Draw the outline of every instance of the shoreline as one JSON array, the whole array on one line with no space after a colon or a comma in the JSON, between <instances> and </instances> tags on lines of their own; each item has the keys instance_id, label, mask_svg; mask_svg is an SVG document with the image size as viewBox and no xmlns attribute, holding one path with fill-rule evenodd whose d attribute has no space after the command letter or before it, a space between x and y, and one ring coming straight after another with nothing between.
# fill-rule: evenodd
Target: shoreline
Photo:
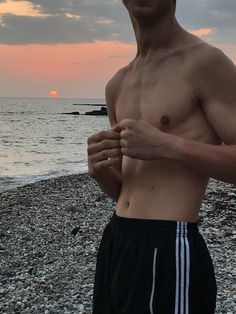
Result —
<instances>
[{"instance_id":1,"label":"shoreline","mask_svg":"<svg viewBox=\"0 0 236 314\"><path fill-rule=\"evenodd\" d=\"M56 177L39 181L12 189L0 192L0 258L1 262L0 277L0 298L4 301L0 303L0 313L11 313L16 312L23 313L58 313L91 314L93 283L95 271L96 256L103 230L114 210L116 204L104 194L93 179L86 173ZM218 289L216 314L227 313L234 313L236 298L236 271L235 267L236 253L235 241L236 237L236 190L235 186L212 180L209 185L202 206L199 217L199 229L205 240L210 252L215 270Z\"/></svg>"},{"instance_id":2,"label":"shoreline","mask_svg":"<svg viewBox=\"0 0 236 314\"><path fill-rule=\"evenodd\" d=\"M58 172L57 174L53 173L47 173L40 175L32 175L16 176L8 177L10 176L0 177L0 193L5 191L14 190L20 187L33 184L37 182L46 181L44 180L49 180L62 177L67 177L71 175L76 175L85 174L89 171L82 168L79 172L75 173L69 173L65 174L61 173Z\"/></svg>"}]
</instances>

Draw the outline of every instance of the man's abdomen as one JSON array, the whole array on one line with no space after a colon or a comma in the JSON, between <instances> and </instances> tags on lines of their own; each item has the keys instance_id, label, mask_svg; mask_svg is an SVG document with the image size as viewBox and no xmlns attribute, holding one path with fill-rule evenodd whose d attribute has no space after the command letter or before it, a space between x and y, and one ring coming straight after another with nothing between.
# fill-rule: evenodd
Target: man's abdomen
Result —
<instances>
[{"instance_id":1,"label":"man's abdomen","mask_svg":"<svg viewBox=\"0 0 236 314\"><path fill-rule=\"evenodd\" d=\"M122 175L123 179L121 192L117 203L116 210L117 215L125 217L145 219L183 220L182 221L196 222L198 218L198 214L208 181L207 177L201 176L197 173L183 165L170 161L163 160L153 161L134 160L124 156L122 167Z\"/></svg>"}]
</instances>

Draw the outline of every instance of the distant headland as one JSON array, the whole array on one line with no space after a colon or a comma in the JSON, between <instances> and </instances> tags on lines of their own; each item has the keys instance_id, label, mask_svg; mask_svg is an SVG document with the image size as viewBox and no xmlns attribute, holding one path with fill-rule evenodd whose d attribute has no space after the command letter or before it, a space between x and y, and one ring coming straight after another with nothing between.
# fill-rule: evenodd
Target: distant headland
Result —
<instances>
[{"instance_id":1,"label":"distant headland","mask_svg":"<svg viewBox=\"0 0 236 314\"><path fill-rule=\"evenodd\" d=\"M72 112L68 113L63 113L61 114L77 115L86 115L101 116L105 116L109 115L107 113L107 108L103 106L103 107L100 108L100 110L94 110L87 112L84 114L80 114L79 111Z\"/></svg>"}]
</instances>

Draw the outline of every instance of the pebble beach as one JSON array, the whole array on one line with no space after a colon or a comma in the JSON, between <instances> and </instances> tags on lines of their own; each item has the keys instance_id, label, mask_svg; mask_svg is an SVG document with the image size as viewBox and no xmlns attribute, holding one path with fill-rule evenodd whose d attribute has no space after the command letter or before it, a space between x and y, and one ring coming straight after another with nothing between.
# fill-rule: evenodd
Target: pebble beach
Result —
<instances>
[{"instance_id":1,"label":"pebble beach","mask_svg":"<svg viewBox=\"0 0 236 314\"><path fill-rule=\"evenodd\" d=\"M61 313L92 314L92 297L96 258L98 248L103 230L112 215L116 204L100 190L96 182L86 174L64 176L41 181L6 191L0 192L0 314L13 313L25 314L29 313L46 314ZM211 180L200 212L199 228L208 246L214 265L218 289L216 314L236 314L236 187L233 185Z\"/></svg>"}]
</instances>

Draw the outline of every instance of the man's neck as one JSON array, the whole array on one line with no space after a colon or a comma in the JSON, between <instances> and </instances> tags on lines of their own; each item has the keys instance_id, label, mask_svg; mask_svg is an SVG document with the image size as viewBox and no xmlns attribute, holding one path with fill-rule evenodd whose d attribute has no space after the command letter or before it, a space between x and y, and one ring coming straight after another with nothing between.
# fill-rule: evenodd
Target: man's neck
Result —
<instances>
[{"instance_id":1,"label":"man's neck","mask_svg":"<svg viewBox=\"0 0 236 314\"><path fill-rule=\"evenodd\" d=\"M147 21L144 21L132 19L131 18L134 29L136 39L137 43L137 57L145 58L152 55L154 52L161 51L166 51L171 48L177 46L179 41L180 37L183 37L184 30L178 23L174 15L173 16L165 17L154 23L151 23Z\"/></svg>"}]
</instances>

